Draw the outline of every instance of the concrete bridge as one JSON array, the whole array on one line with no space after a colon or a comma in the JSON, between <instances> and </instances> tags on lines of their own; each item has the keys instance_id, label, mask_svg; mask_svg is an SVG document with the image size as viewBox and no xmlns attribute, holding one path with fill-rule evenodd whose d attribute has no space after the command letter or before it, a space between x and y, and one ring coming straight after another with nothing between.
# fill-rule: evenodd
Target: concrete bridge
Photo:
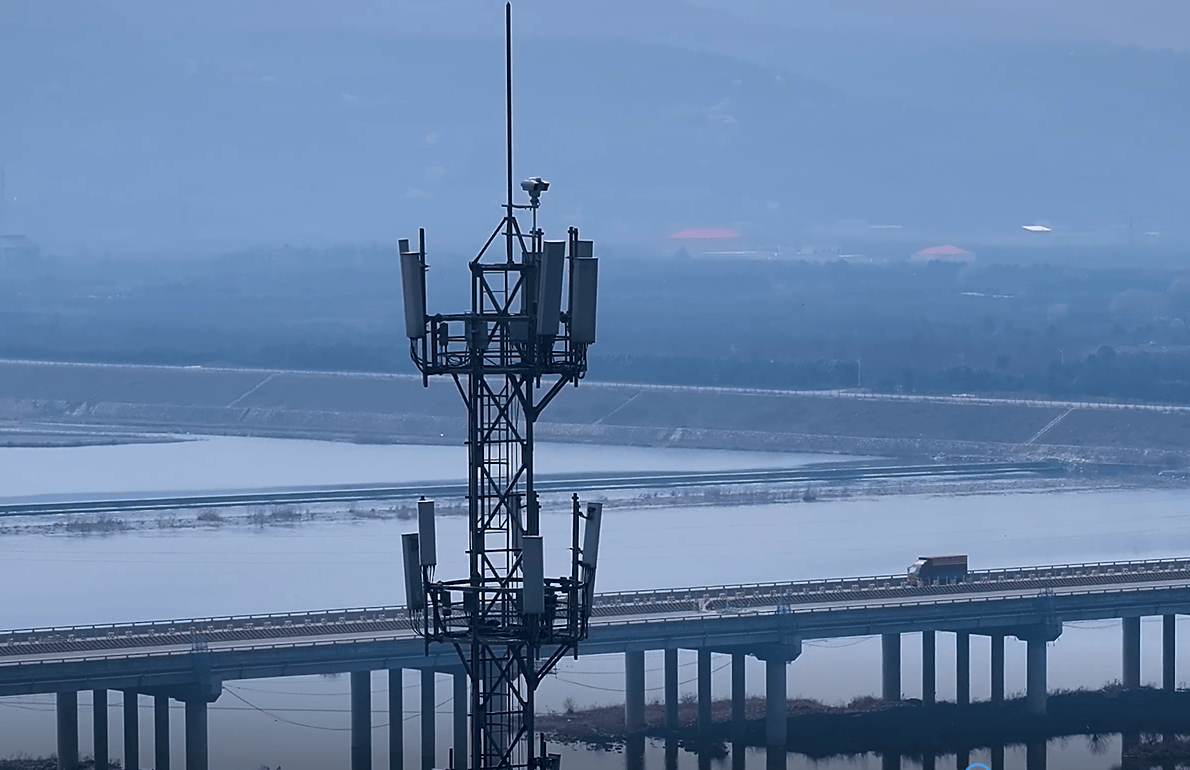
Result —
<instances>
[{"instance_id":1,"label":"concrete bridge","mask_svg":"<svg viewBox=\"0 0 1190 770\"><path fill-rule=\"evenodd\" d=\"M745 656L766 662L767 743L782 748L787 742L786 690L787 666L799 657L803 640L878 635L883 639L882 694L890 702L901 698L901 634L922 633L923 697L929 703L936 693L935 641L939 632L956 634L956 694L960 705L970 702L970 635L991 637L991 700L1004 699L1004 639L1010 635L1027 643L1027 704L1035 714L1046 710L1047 644L1059 637L1066 622L1123 617L1121 681L1128 688L1140 684L1140 618L1153 615L1163 616L1163 687L1175 688L1175 616L1190 612L1190 558L1052 566L971 572L965 584L913 588L900 575L605 594L598 597L589 640L581 646L582 654L625 654L626 725L630 731L644 728L644 655L647 650L665 650L665 723L677 727L679 648L698 650L698 722L710 725L712 654L732 656L732 728L738 736L744 728ZM78 765L79 693L89 690L94 701L95 756L108 756L108 692L123 692L125 767L139 767L138 697L153 697L155 768L169 768L169 699L185 703L186 770L207 769L207 706L220 697L223 681L350 672L352 770L371 768L370 671L389 671L389 713L402 714L402 668L423 671L421 736L423 770L434 767L433 679L436 671L454 676L454 736L456 768L467 755L466 682L453 649L430 649L413 632L404 608L390 607L0 632L0 696L57 693L58 758L62 769ZM402 718L390 719L390 769L403 767Z\"/></svg>"}]
</instances>

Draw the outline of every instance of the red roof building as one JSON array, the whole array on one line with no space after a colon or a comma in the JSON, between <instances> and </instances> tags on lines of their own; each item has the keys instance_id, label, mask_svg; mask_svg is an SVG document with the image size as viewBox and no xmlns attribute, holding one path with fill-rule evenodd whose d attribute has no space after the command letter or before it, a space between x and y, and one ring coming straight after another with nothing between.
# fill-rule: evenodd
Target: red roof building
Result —
<instances>
[{"instance_id":1,"label":"red roof building","mask_svg":"<svg viewBox=\"0 0 1190 770\"><path fill-rule=\"evenodd\" d=\"M920 250L912 255L912 260L920 262L936 261L955 262L974 262L974 254L953 245L943 245Z\"/></svg>"}]
</instances>

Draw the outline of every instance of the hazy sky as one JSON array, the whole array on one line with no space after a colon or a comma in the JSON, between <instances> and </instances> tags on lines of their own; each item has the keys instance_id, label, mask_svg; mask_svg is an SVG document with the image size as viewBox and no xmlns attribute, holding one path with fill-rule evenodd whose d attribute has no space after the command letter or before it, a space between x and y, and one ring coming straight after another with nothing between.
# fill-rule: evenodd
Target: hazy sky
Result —
<instances>
[{"instance_id":1,"label":"hazy sky","mask_svg":"<svg viewBox=\"0 0 1190 770\"><path fill-rule=\"evenodd\" d=\"M1168 212L1184 210L1178 172L1187 102L1174 89L1189 78L1190 4L1180 0L610 0L597 2L519 0L516 5L519 130L535 139L520 156L535 164L517 172L557 176L564 211L620 239L642 241L689 226L732 226L771 240L795 240L808 228L842 219L917 220L924 226L1000 228L1021 218L1093 223L1149 217L1144 227L1168 226ZM213 0L183 3L158 0L0 0L0 161L8 170L7 230L19 229L52 248L222 248L254 243L325 243L387 239L417 223L444 225L448 204L469 212L497 201L500 169L499 51L503 4L497 0Z\"/></svg>"}]
</instances>

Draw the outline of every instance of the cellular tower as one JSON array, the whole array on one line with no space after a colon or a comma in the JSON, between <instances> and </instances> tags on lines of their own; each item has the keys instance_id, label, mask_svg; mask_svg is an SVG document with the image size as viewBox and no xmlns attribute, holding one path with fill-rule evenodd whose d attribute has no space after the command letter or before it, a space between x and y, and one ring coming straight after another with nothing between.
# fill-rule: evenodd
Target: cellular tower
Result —
<instances>
[{"instance_id":1,"label":"cellular tower","mask_svg":"<svg viewBox=\"0 0 1190 770\"><path fill-rule=\"evenodd\" d=\"M438 580L434 504L424 499L418 503L418 532L402 536L407 603L414 625L427 644L450 644L456 649L470 679L470 769L552 768L558 760L534 742L534 695L541 680L565 655L578 655L578 645L587 635L593 597L602 507L598 502L581 505L576 493L569 502L569 567L566 575L546 578L540 502L534 487L534 425L544 409L568 384L577 385L587 371L587 349L596 339L597 262L591 241L581 240L577 228L569 228L565 239L547 240L536 222L542 196L550 184L535 176L520 183L528 202L515 203L513 183L511 5L505 16L506 68L507 195L504 217L470 264L471 308L467 313L428 315L426 308L426 253L424 228L414 249L408 240L400 241L405 324L412 358L428 386L430 376L449 376L458 388L468 415L468 576L451 580ZM530 212L531 228L523 232L517 216Z\"/></svg>"}]
</instances>

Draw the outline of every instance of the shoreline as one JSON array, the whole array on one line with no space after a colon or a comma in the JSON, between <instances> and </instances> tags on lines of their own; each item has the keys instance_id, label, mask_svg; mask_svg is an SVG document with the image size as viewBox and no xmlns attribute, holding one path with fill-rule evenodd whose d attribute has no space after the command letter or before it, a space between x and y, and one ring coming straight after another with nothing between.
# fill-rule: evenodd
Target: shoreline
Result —
<instances>
[{"instance_id":1,"label":"shoreline","mask_svg":"<svg viewBox=\"0 0 1190 770\"><path fill-rule=\"evenodd\" d=\"M983 700L962 708L951 701L926 705L915 699L888 704L876 698L859 698L845 706L831 706L807 699L789 700L787 750L815 758L876 752L912 755L956 753L981 748L1027 743L1080 734L1185 734L1190 723L1190 690L1168 693L1152 688L1123 689L1113 685L1102 689L1051 693L1046 716L1035 716L1026 712L1024 698L1012 698L997 706ZM656 702L645 706L646 729L632 734L624 729L622 705L598 707L571 712L537 715L537 729L557 742L606 749L621 748L633 737L677 739L679 746L690 752L724 753L733 740L729 700L718 700L712 705L713 726L704 733L695 724L696 705L685 703L679 707L679 728L673 731L662 726L664 706ZM765 747L764 698L751 697L746 700L746 723L742 744L749 747Z\"/></svg>"},{"instance_id":2,"label":"shoreline","mask_svg":"<svg viewBox=\"0 0 1190 770\"><path fill-rule=\"evenodd\" d=\"M592 495L591 500L604 503L605 507L627 510L778 505L828 505L832 502L899 496L940 496L951 497L1014 494L1052 494L1130 490L1179 489L1188 487L1187 479L1146 474L1100 475L1080 474L1052 477L953 480L928 478L756 485L710 485L667 490L645 490L633 495ZM350 523L363 521L410 520L417 514L413 500L378 504L287 504L218 508L184 508L122 514L42 514L0 517L0 536L36 534L84 537L103 536L150 530L209 530L228 527L261 529L267 527L297 527L307 524ZM439 516L466 516L465 499L438 499ZM565 508L569 497L562 493L541 495L544 507Z\"/></svg>"}]
</instances>

